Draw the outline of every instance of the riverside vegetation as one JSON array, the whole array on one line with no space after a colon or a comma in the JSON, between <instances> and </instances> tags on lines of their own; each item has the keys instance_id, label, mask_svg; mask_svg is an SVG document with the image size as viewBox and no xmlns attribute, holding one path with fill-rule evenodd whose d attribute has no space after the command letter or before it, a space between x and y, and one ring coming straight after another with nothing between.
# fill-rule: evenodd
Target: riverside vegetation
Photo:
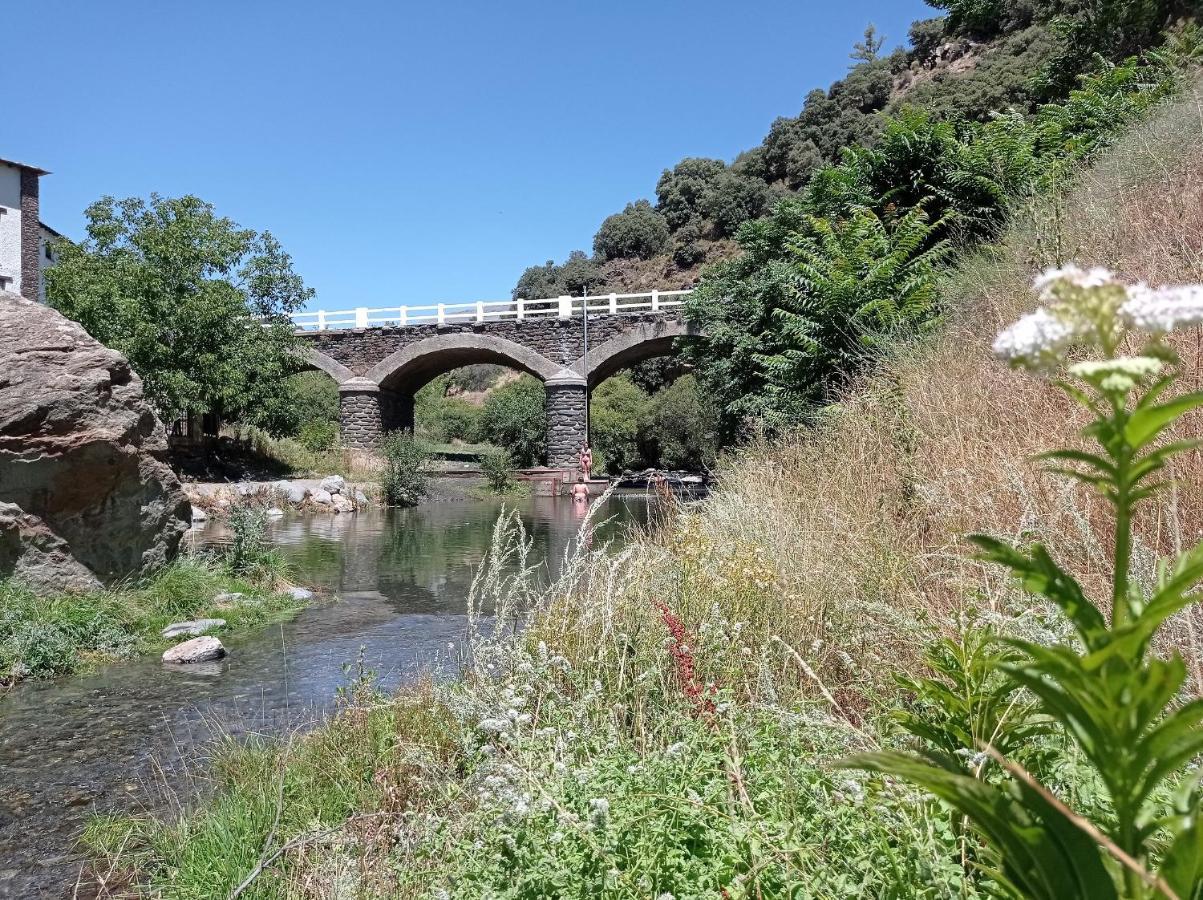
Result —
<instances>
[{"instance_id":1,"label":"riverside vegetation","mask_svg":"<svg viewBox=\"0 0 1203 900\"><path fill-rule=\"evenodd\" d=\"M286 586L287 566L277 552L266 546L263 511L239 506L229 516L234 539L222 554L188 553L152 576L98 592L42 596L13 581L0 581L0 690L23 679L61 675L82 671L100 663L164 649L171 643L160 636L161 629L176 621L218 617L225 619L229 629L249 627L295 613L303 604L280 589Z\"/></svg>"},{"instance_id":2,"label":"riverside vegetation","mask_svg":"<svg viewBox=\"0 0 1203 900\"><path fill-rule=\"evenodd\" d=\"M806 408L812 428L753 439L729 459L708 502L680 509L619 554L582 540L550 585L533 576L519 525L504 518L469 601L471 642L462 678L418 683L386 696L366 674L347 686L339 712L322 728L281 741L225 741L213 764L214 796L176 818L98 818L85 835L110 883L169 897L838 897L1199 897L1197 721L1203 689L1203 619L1187 593L1198 577L1197 550L1175 561L1203 524L1197 435L1199 291L1169 300L1169 313L1192 330L1116 343L1121 325L1171 329L1122 306L1133 296L1111 276L1062 269L1049 337L1085 385L1070 392L1005 368L990 353L999 328L1032 310L1031 274L1074 258L1107 265L1130 283L1197 283L1203 279L1203 94L1180 60L1092 79L1078 96L1073 151L1035 159L1056 177L1007 197L990 240L959 241L929 277L939 324L918 335L899 328ZM1020 581L972 556L966 533L988 534L987 553L1025 575ZM1031 464L1029 457L1061 447L1056 463L1089 475L1086 485ZM1101 357L1085 353L1087 321L1108 330ZM1081 429L1105 442L1102 458L1082 450ZM1159 492L1142 495L1133 478L1166 477ZM936 245L916 229L910 250L922 254ZM804 246L805 225L780 246ZM788 378L773 393L791 403Z\"/></svg>"}]
</instances>

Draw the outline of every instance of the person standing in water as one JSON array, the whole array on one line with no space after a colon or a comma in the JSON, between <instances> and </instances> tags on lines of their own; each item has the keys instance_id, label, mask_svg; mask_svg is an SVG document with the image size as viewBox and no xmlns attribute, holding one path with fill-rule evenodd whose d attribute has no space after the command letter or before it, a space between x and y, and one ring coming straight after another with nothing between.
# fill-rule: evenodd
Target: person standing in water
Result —
<instances>
[{"instance_id":1,"label":"person standing in water","mask_svg":"<svg viewBox=\"0 0 1203 900\"><path fill-rule=\"evenodd\" d=\"M586 442L582 444L578 454L578 463L582 474L583 480L589 478L592 472L593 460L593 456L589 444Z\"/></svg>"},{"instance_id":2,"label":"person standing in water","mask_svg":"<svg viewBox=\"0 0 1203 900\"><path fill-rule=\"evenodd\" d=\"M587 503L589 499L589 490L588 486L585 482L585 478L583 475L578 477L577 483L573 485L570 491L570 495L574 502L581 503Z\"/></svg>"}]
</instances>

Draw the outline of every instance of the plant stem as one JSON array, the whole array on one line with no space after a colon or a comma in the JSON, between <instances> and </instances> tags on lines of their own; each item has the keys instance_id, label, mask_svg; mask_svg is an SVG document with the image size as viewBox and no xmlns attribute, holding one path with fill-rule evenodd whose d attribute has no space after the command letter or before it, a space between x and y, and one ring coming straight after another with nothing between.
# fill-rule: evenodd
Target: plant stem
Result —
<instances>
[{"instance_id":1,"label":"plant stem","mask_svg":"<svg viewBox=\"0 0 1203 900\"><path fill-rule=\"evenodd\" d=\"M1112 605L1112 628L1119 627L1127 621L1129 610L1129 575L1131 552L1131 519L1130 482L1131 448L1123 434L1128 414L1122 404L1112 399L1114 417L1119 444L1118 449L1112 455L1116 467L1114 504L1116 513L1114 567Z\"/></svg>"}]
</instances>

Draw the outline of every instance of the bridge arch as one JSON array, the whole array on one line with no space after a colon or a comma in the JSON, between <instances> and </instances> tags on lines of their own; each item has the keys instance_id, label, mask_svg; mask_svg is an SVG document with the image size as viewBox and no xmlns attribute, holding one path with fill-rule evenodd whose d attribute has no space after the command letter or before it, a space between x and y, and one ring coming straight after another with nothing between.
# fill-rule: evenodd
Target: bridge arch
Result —
<instances>
[{"instance_id":1,"label":"bridge arch","mask_svg":"<svg viewBox=\"0 0 1203 900\"><path fill-rule=\"evenodd\" d=\"M354 372L349 368L311 346L302 349L298 355L307 365L328 375L338 384L342 384L354 378Z\"/></svg>"},{"instance_id":2,"label":"bridge arch","mask_svg":"<svg viewBox=\"0 0 1203 900\"><path fill-rule=\"evenodd\" d=\"M463 332L429 337L399 349L369 369L363 377L389 390L411 392L437 375L458 367L480 363L496 363L524 371L545 382L556 375L563 368L536 351L508 339L493 335Z\"/></svg>"},{"instance_id":3,"label":"bridge arch","mask_svg":"<svg viewBox=\"0 0 1203 900\"><path fill-rule=\"evenodd\" d=\"M674 318L651 322L645 322L589 350L588 357L577 359L572 368L586 378L589 388L592 389L621 370L651 358L668 355L672 352L673 343L677 338L700 334L696 326Z\"/></svg>"}]
</instances>

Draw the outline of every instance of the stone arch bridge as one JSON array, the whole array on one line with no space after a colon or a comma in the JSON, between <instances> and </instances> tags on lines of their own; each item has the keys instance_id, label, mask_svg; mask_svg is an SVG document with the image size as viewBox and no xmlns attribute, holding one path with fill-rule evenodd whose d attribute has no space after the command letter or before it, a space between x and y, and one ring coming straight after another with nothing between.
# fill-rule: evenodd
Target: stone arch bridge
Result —
<instances>
[{"instance_id":1,"label":"stone arch bridge","mask_svg":"<svg viewBox=\"0 0 1203 900\"><path fill-rule=\"evenodd\" d=\"M358 449L376 448L387 430L414 428L414 393L438 374L463 366L480 363L500 363L539 378L546 387L548 466L572 467L586 431L587 392L616 372L647 359L672 353L674 339L695 333L680 315L686 291L462 304L295 314L294 321L306 341L305 362L331 376L338 384L340 399L340 429L343 446Z\"/></svg>"}]
</instances>

